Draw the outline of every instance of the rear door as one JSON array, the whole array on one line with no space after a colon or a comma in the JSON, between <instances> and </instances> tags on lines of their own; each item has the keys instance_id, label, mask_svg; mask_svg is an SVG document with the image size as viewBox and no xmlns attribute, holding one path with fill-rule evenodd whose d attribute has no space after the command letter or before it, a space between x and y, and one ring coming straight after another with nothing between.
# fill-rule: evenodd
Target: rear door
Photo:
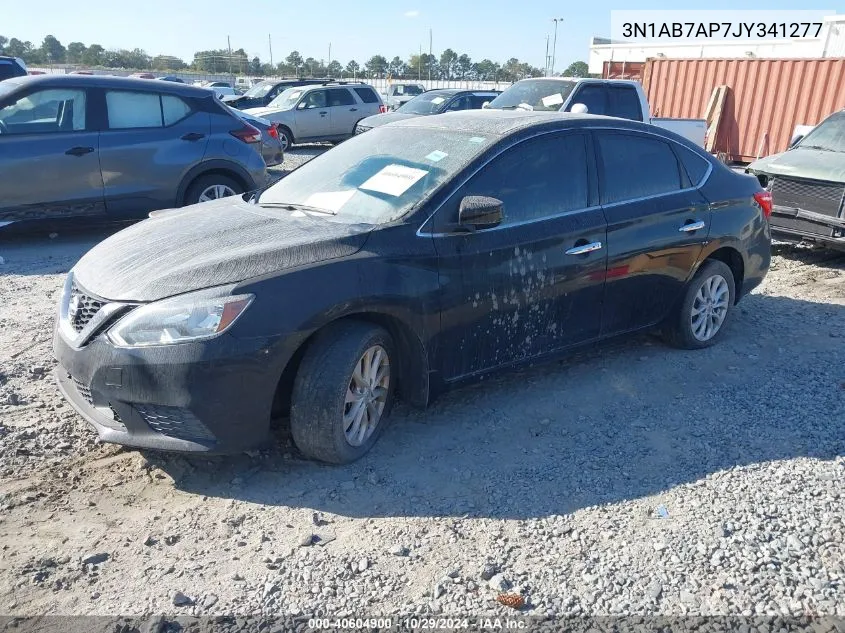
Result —
<instances>
[{"instance_id":1,"label":"rear door","mask_svg":"<svg viewBox=\"0 0 845 633\"><path fill-rule=\"evenodd\" d=\"M711 216L709 203L691 181L687 171L678 160L674 144L658 136L639 132L602 130L595 133L599 161L599 179L602 205L607 221L607 243L608 267L602 319L602 335L611 335L652 325L662 320L679 297L708 239Z\"/></svg>"},{"instance_id":2,"label":"rear door","mask_svg":"<svg viewBox=\"0 0 845 633\"><path fill-rule=\"evenodd\" d=\"M179 185L190 168L202 161L209 140L210 126L209 113L199 110L188 100L175 95L143 91L107 89L101 92L105 113L105 125L101 137L100 159L108 214L117 218L137 217L152 210L176 206Z\"/></svg>"},{"instance_id":3,"label":"rear door","mask_svg":"<svg viewBox=\"0 0 845 633\"><path fill-rule=\"evenodd\" d=\"M331 135L339 137L353 135L355 124L362 118L360 105L349 89L345 88L332 88L327 91L331 122Z\"/></svg>"},{"instance_id":4,"label":"rear door","mask_svg":"<svg viewBox=\"0 0 845 633\"><path fill-rule=\"evenodd\" d=\"M0 210L0 225L17 220L56 218L81 215L99 215L104 213L103 188L99 159L99 134L92 122L90 93L85 89L76 87L35 89L8 97L0 103Z\"/></svg>"},{"instance_id":5,"label":"rear door","mask_svg":"<svg viewBox=\"0 0 845 633\"><path fill-rule=\"evenodd\" d=\"M433 229L441 279L443 371L448 380L529 358L597 337L600 333L602 296L606 263L604 216L596 200L588 135L581 133L553 133L527 139L496 157L459 189L439 211ZM490 196L503 201L505 218L501 225L467 234L453 231L461 198L470 195Z\"/></svg>"},{"instance_id":6,"label":"rear door","mask_svg":"<svg viewBox=\"0 0 845 633\"><path fill-rule=\"evenodd\" d=\"M638 121L643 121L643 114L639 95L634 86L625 84L609 84L607 88L607 106L606 115Z\"/></svg>"},{"instance_id":7,"label":"rear door","mask_svg":"<svg viewBox=\"0 0 845 633\"><path fill-rule=\"evenodd\" d=\"M330 136L332 128L331 110L328 106L328 100L327 89L318 89L306 93L302 98L296 108L294 116L295 124L294 136L299 140Z\"/></svg>"}]
</instances>

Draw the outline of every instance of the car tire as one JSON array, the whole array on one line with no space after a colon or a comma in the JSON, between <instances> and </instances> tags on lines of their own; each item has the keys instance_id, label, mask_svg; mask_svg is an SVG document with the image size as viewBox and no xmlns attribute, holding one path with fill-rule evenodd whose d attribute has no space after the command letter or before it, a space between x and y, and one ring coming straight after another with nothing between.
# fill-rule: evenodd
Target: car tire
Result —
<instances>
[{"instance_id":1,"label":"car tire","mask_svg":"<svg viewBox=\"0 0 845 633\"><path fill-rule=\"evenodd\" d=\"M304 355L294 382L291 400L290 426L294 442L301 452L309 458L336 464L347 464L359 459L370 450L380 436L393 405L398 365L393 340L385 329L365 322L347 321L331 327L317 336Z\"/></svg>"},{"instance_id":2,"label":"car tire","mask_svg":"<svg viewBox=\"0 0 845 633\"><path fill-rule=\"evenodd\" d=\"M187 191L185 198L185 205L191 205L215 199L244 193L244 189L238 182L231 178L221 174L208 174L197 178L192 182Z\"/></svg>"},{"instance_id":3,"label":"car tire","mask_svg":"<svg viewBox=\"0 0 845 633\"><path fill-rule=\"evenodd\" d=\"M700 268L687 286L680 305L666 323L663 329L663 337L669 344L682 349L701 349L714 345L722 338L733 311L735 300L735 280L731 269L723 262L716 260L708 260Z\"/></svg>"},{"instance_id":4,"label":"car tire","mask_svg":"<svg viewBox=\"0 0 845 633\"><path fill-rule=\"evenodd\" d=\"M291 149L293 142L293 138L292 134L290 130L284 127L279 126L277 129L279 135L279 139L282 145L282 149L283 153L287 152Z\"/></svg>"}]
</instances>

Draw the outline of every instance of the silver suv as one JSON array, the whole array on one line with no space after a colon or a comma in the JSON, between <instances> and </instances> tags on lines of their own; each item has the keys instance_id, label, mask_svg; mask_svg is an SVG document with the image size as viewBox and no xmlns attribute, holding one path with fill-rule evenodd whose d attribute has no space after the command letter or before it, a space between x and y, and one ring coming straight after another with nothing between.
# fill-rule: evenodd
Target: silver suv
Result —
<instances>
[{"instance_id":1,"label":"silver suv","mask_svg":"<svg viewBox=\"0 0 845 633\"><path fill-rule=\"evenodd\" d=\"M363 83L331 82L319 85L296 87L285 90L265 107L248 109L244 112L278 124L279 135L285 152L294 143L325 141L336 142L344 140L352 136L358 122L367 117L386 112L387 108L373 87Z\"/></svg>"}]
</instances>

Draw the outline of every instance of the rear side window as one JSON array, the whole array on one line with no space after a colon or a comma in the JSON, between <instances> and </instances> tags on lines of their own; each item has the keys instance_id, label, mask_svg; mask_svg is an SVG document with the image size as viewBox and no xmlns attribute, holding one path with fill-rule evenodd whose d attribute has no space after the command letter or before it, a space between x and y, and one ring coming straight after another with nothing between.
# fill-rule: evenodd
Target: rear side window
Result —
<instances>
[{"instance_id":1,"label":"rear side window","mask_svg":"<svg viewBox=\"0 0 845 633\"><path fill-rule=\"evenodd\" d=\"M355 100L351 93L346 89L332 89L328 91L329 107L355 105Z\"/></svg>"},{"instance_id":2,"label":"rear side window","mask_svg":"<svg viewBox=\"0 0 845 633\"><path fill-rule=\"evenodd\" d=\"M607 114L611 116L633 120L642 121L642 115L639 96L635 89L629 86L619 87L610 86L608 90L608 99Z\"/></svg>"},{"instance_id":3,"label":"rear side window","mask_svg":"<svg viewBox=\"0 0 845 633\"><path fill-rule=\"evenodd\" d=\"M694 187L700 186L710 166L708 161L694 152L677 144L675 148L690 181Z\"/></svg>"},{"instance_id":4,"label":"rear side window","mask_svg":"<svg viewBox=\"0 0 845 633\"><path fill-rule=\"evenodd\" d=\"M160 95L152 93L147 93L124 91L106 91L106 101L108 113L109 129L158 128L168 126L178 122L188 116L191 111L190 106L180 98L172 95Z\"/></svg>"},{"instance_id":5,"label":"rear side window","mask_svg":"<svg viewBox=\"0 0 845 633\"><path fill-rule=\"evenodd\" d=\"M606 112L606 91L604 86L600 84L584 84L578 89L573 98L568 110L577 103L584 104L588 109L588 114L604 115Z\"/></svg>"},{"instance_id":6,"label":"rear side window","mask_svg":"<svg viewBox=\"0 0 845 633\"><path fill-rule=\"evenodd\" d=\"M355 88L354 90L364 103L378 103L378 97L374 91L370 88Z\"/></svg>"},{"instance_id":7,"label":"rear side window","mask_svg":"<svg viewBox=\"0 0 845 633\"><path fill-rule=\"evenodd\" d=\"M601 168L602 204L608 204L673 192L681 189L681 180L678 162L669 144L660 140L636 135L599 133L597 137L601 155Z\"/></svg>"}]
</instances>

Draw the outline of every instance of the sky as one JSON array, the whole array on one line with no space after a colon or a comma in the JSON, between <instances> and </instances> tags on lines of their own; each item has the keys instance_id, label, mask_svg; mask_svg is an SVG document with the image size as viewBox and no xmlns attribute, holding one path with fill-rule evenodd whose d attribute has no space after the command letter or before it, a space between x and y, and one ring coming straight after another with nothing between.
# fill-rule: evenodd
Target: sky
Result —
<instances>
[{"instance_id":1,"label":"sky","mask_svg":"<svg viewBox=\"0 0 845 633\"><path fill-rule=\"evenodd\" d=\"M429 28L433 33L433 50L437 55L447 47L470 56L475 61L487 58L502 63L512 56L541 68L545 65L546 35L553 39L553 18L563 18L557 33L556 69L563 69L576 59L586 61L591 36L610 36L610 11L620 9L630 10L632 6L601 0L564 3L550 0L388 0L364 2L360 0L253 0L237 3L227 0L145 0L139 3L125 3L112 0L84 0L68 12L66 0L39 0L36 16L22 4L14 3L3 11L0 34L39 44L47 34L55 35L65 46L70 42L98 43L107 48L143 48L149 55L167 54L179 56L190 63L196 50L226 48L229 35L233 51L240 48L265 62L270 60L268 34L272 39L273 60L276 64L292 51L328 62L331 43L331 57L345 64L352 58L362 64L374 54L407 59L411 54L429 50ZM685 7L696 9L750 9L769 10L797 8L794 0L769 0L739 4L734 0L700 0ZM666 0L644 3L636 8L655 10L677 9L684 5L675 1ZM834 4L826 0L818 8Z\"/></svg>"}]
</instances>

